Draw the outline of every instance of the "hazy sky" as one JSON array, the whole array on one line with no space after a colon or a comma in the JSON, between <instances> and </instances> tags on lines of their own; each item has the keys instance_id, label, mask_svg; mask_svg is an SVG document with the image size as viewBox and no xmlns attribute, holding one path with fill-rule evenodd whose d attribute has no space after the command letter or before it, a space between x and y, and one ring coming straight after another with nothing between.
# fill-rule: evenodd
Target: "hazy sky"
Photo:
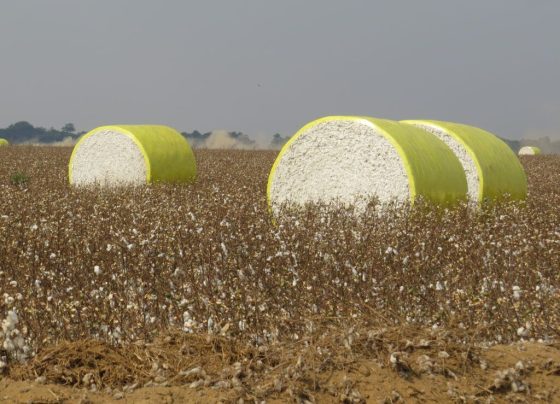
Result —
<instances>
[{"instance_id":1,"label":"hazy sky","mask_svg":"<svg viewBox=\"0 0 560 404\"><path fill-rule=\"evenodd\" d=\"M391 0L381 1L281 0L214 1L162 0L0 0L0 128L23 119L39 126L60 128L67 121L84 130L108 123L162 123L184 130L238 129L254 136L270 136L277 131L288 136L308 121L326 114L365 115L394 119L430 118L475 124L508 138L548 135L560 138L560 0Z\"/></svg>"}]
</instances>

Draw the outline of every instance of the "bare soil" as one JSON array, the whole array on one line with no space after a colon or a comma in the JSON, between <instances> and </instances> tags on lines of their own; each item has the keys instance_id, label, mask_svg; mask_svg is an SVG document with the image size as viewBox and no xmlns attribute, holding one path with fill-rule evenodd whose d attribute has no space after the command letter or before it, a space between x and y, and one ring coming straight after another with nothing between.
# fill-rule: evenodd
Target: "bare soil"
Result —
<instances>
[{"instance_id":1,"label":"bare soil","mask_svg":"<svg viewBox=\"0 0 560 404\"><path fill-rule=\"evenodd\" d=\"M361 360L349 365L348 369L315 374L315 378L322 380L318 391L298 391L289 388L266 397L267 403L294 402L382 402L388 403L407 402L483 402L505 403L516 402L537 402L560 403L560 350L559 346L537 343L519 343L511 345L498 345L482 351L479 360L479 367L472 367L464 374L423 373L416 371L409 378L399 373L389 365L370 360ZM29 381L17 381L4 377L0 382L0 402L13 403L179 403L235 402L239 400L237 391L230 388L203 387L191 388L188 384L182 385L142 387L123 393L122 389L106 390L99 392L57 384L45 384ZM514 370L514 380L521 389L516 392L512 381L503 376L508 369ZM420 351L409 358L410 364L417 363L418 356L424 353ZM428 348L427 353L433 354Z\"/></svg>"}]
</instances>

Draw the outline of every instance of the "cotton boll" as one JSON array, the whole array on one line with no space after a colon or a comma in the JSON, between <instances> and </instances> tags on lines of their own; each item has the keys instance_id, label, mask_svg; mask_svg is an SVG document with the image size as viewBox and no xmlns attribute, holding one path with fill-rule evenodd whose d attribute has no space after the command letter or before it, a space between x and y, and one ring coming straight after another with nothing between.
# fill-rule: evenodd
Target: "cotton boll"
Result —
<instances>
[{"instance_id":1,"label":"cotton boll","mask_svg":"<svg viewBox=\"0 0 560 404\"><path fill-rule=\"evenodd\" d=\"M2 345L5 350L9 353L13 352L16 349L14 344L11 339L6 337Z\"/></svg>"},{"instance_id":2,"label":"cotton boll","mask_svg":"<svg viewBox=\"0 0 560 404\"><path fill-rule=\"evenodd\" d=\"M520 287L518 286L513 286L512 291L513 289L513 298L516 300L520 300L522 295L522 291Z\"/></svg>"},{"instance_id":3,"label":"cotton boll","mask_svg":"<svg viewBox=\"0 0 560 404\"><path fill-rule=\"evenodd\" d=\"M524 327L519 327L517 330L517 335L521 337L527 337L529 334L529 330Z\"/></svg>"}]
</instances>

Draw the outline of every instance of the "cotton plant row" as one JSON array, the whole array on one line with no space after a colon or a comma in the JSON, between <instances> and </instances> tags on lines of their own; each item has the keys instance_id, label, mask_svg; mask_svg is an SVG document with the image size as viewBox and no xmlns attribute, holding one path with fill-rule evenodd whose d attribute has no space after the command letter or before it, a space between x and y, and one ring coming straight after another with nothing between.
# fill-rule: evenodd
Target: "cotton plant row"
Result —
<instances>
[{"instance_id":1,"label":"cotton plant row","mask_svg":"<svg viewBox=\"0 0 560 404\"><path fill-rule=\"evenodd\" d=\"M299 340L323 326L344 327L366 322L387 326L406 324L435 329L459 328L467 338L486 345L526 339L547 340L557 337L560 330L560 220L560 159L549 157L524 161L529 178L529 198L526 204L512 202L488 206L475 213L466 206L446 210L419 203L414 210L396 208L390 219L378 217L374 201L358 216L349 207L313 206L303 210L284 206L278 223L271 223L263 190L275 153L259 152L197 152L201 178L189 187L163 185L114 191L69 189L63 169L69 151L56 149L21 148L16 153L7 148L0 172L0 298L0 318L6 318L6 334L16 349L2 355L16 361L44 346L65 339L97 338L116 343L150 339L165 330L225 335L255 344ZM9 172L27 167L31 180L28 190L14 189L4 180Z\"/></svg>"}]
</instances>

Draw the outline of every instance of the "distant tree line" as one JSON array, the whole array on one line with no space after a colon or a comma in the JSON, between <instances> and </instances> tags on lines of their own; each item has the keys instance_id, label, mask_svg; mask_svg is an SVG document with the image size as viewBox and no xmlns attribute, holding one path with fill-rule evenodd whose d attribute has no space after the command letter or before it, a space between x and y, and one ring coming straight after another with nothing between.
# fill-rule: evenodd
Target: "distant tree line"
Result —
<instances>
[{"instance_id":1,"label":"distant tree line","mask_svg":"<svg viewBox=\"0 0 560 404\"><path fill-rule=\"evenodd\" d=\"M73 123L68 123L64 125L59 129L52 128L36 127L26 121L20 121L0 130L0 138L4 138L13 144L25 144L30 143L50 144L59 142L70 139L74 141L87 132L77 132ZM182 132L182 134L189 142L194 147L204 147L205 143L213 132L208 132L202 133L196 130L192 132ZM246 133L232 131L227 134L239 144L245 148L256 148L256 141L250 138ZM270 145L271 148L279 148L290 138L284 137L277 133L272 138Z\"/></svg>"},{"instance_id":2,"label":"distant tree line","mask_svg":"<svg viewBox=\"0 0 560 404\"><path fill-rule=\"evenodd\" d=\"M182 134L189 142L189 144L195 148L199 148L204 147L213 132L200 133L197 129L192 132L182 132ZM248 148L248 149L256 147L256 142L247 135L241 132L234 132L227 132L227 135L243 148Z\"/></svg>"},{"instance_id":3,"label":"distant tree line","mask_svg":"<svg viewBox=\"0 0 560 404\"><path fill-rule=\"evenodd\" d=\"M20 121L0 130L0 138L4 138L13 144L38 143L47 144L55 143L70 139L74 141L87 132L77 132L73 123L68 123L64 125L59 129L52 128L36 127L26 121ZM530 139L516 140L502 139L513 151L517 153L521 147L528 145L540 147L544 153L560 153L560 140L552 140L548 137L544 137L537 139ZM202 133L195 129L193 132L182 132L182 134L194 148L204 147L213 132L206 132ZM239 144L245 148L256 148L256 142L245 133L232 131L227 134ZM283 136L277 133L272 136L270 143L263 146L275 149L279 149L289 140L289 136Z\"/></svg>"},{"instance_id":4,"label":"distant tree line","mask_svg":"<svg viewBox=\"0 0 560 404\"><path fill-rule=\"evenodd\" d=\"M27 121L20 121L0 130L0 138L6 138L11 144L34 143L44 143L46 144L60 142L69 138L76 139L86 132L77 132L73 124L71 123L66 124L59 130L52 128L48 129L41 127L35 127Z\"/></svg>"},{"instance_id":5,"label":"distant tree line","mask_svg":"<svg viewBox=\"0 0 560 404\"><path fill-rule=\"evenodd\" d=\"M202 148L206 146L209 139L213 132L208 132L202 133L196 130L192 132L182 132L182 134L194 148ZM235 131L233 132L228 132L229 137L233 139L237 144L241 148L249 149L254 148L258 148L257 142L244 133ZM279 149L288 141L289 137L283 137L281 134L277 133L272 136L270 143L262 146L274 149Z\"/></svg>"}]
</instances>

